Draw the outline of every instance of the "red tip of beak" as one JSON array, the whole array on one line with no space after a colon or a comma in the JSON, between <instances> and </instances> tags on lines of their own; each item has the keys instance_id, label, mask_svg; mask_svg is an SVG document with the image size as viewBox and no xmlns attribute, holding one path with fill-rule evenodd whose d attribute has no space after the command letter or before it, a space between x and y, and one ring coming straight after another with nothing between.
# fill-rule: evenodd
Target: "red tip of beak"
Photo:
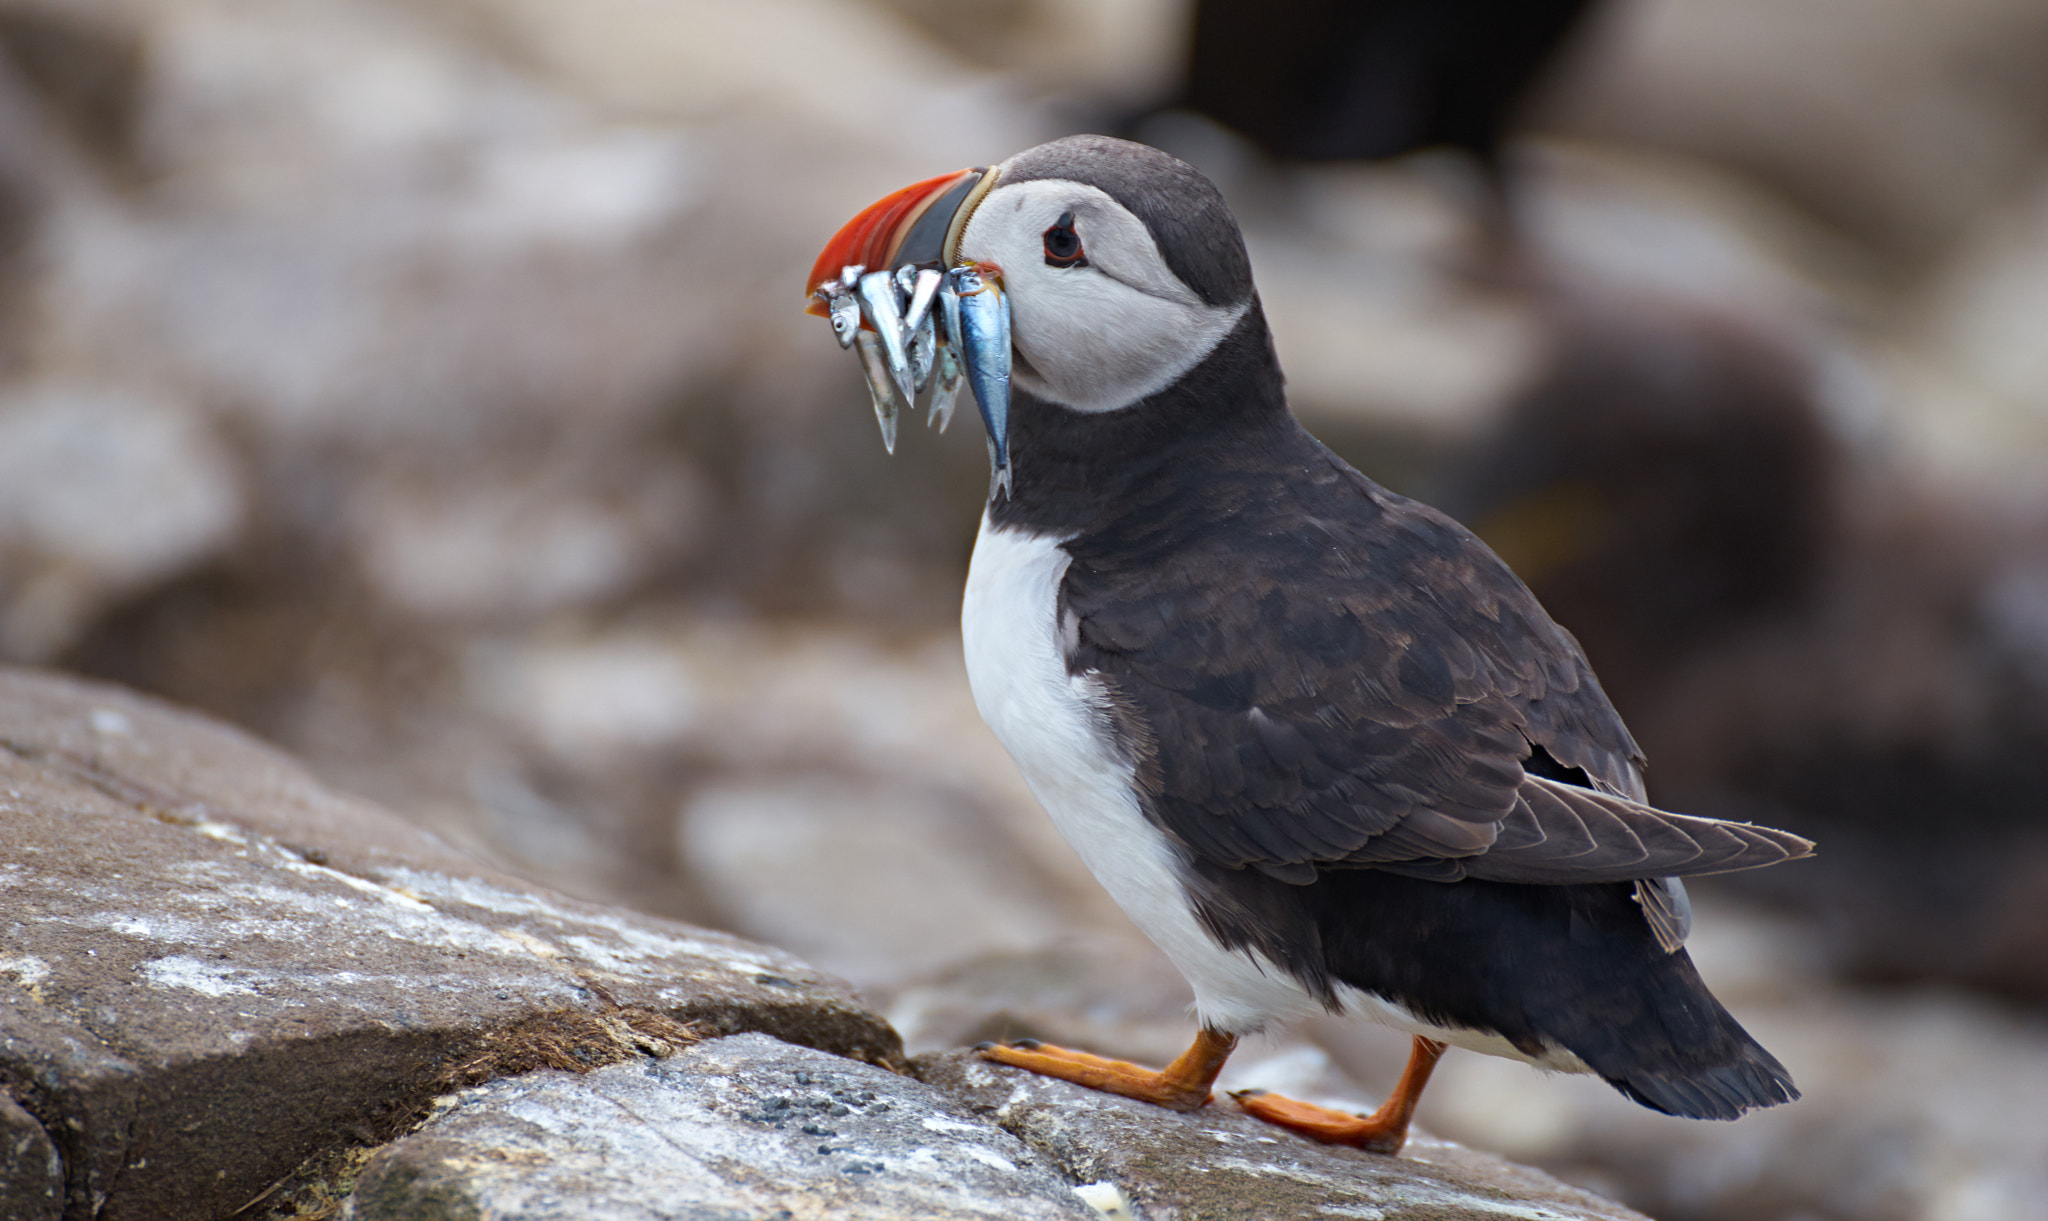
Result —
<instances>
[{"instance_id":1,"label":"red tip of beak","mask_svg":"<svg viewBox=\"0 0 2048 1221\"><path fill-rule=\"evenodd\" d=\"M811 297L806 312L823 316L830 311L812 295L823 283L838 279L844 267L858 263L870 271L885 269L906 234L933 204L964 179L984 172L978 168L938 175L892 193L867 208L841 228L826 245L811 269L805 292Z\"/></svg>"}]
</instances>

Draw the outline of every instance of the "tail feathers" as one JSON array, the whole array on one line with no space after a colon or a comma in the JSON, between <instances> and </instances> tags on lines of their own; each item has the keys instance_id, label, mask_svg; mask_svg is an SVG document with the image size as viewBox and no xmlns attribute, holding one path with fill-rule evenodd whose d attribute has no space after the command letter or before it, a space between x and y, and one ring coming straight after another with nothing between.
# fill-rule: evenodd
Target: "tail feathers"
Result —
<instances>
[{"instance_id":1,"label":"tail feathers","mask_svg":"<svg viewBox=\"0 0 2048 1221\"><path fill-rule=\"evenodd\" d=\"M1801 1097L1788 1072L1774 1057L1743 1034L1743 1045L1733 1059L1716 1065L1683 1069L1648 1069L1601 1075L1626 1097L1656 1111L1685 1118L1731 1120L1750 1110L1794 1101Z\"/></svg>"}]
</instances>

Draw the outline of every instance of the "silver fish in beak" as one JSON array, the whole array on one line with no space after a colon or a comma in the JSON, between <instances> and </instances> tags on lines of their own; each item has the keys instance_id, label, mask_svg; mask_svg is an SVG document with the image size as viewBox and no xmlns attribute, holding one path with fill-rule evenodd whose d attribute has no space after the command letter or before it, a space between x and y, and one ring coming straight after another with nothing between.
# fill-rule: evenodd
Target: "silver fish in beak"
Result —
<instances>
[{"instance_id":1,"label":"silver fish in beak","mask_svg":"<svg viewBox=\"0 0 2048 1221\"><path fill-rule=\"evenodd\" d=\"M856 337L856 345L887 453L893 455L897 434L898 408L893 375L883 341L873 330L859 330Z\"/></svg>"},{"instance_id":2,"label":"silver fish in beak","mask_svg":"<svg viewBox=\"0 0 2048 1221\"><path fill-rule=\"evenodd\" d=\"M934 317L928 310L919 322L910 328L910 337L908 349L912 384L917 392L923 393L931 383L935 365L937 341Z\"/></svg>"},{"instance_id":3,"label":"silver fish in beak","mask_svg":"<svg viewBox=\"0 0 2048 1221\"><path fill-rule=\"evenodd\" d=\"M999 488L1007 497L1013 486L1007 435L1012 357L1009 305L999 285L999 274L976 265L953 269L948 275L961 307L962 345L967 381L973 391L987 432L992 471L992 494Z\"/></svg>"},{"instance_id":4,"label":"silver fish in beak","mask_svg":"<svg viewBox=\"0 0 2048 1221\"><path fill-rule=\"evenodd\" d=\"M831 317L843 344L857 347L886 444L893 453L898 408L914 405L916 394L928 392L929 421L944 430L952 415L962 381L972 388L988 435L993 491L1011 492L1012 478L1007 430L1011 360L1009 305L994 265L955 265L959 236L970 214L995 183L995 173L977 168L931 178L889 195L863 211L839 231L820 254L810 277L811 311ZM854 336L846 335L850 302Z\"/></svg>"},{"instance_id":5,"label":"silver fish in beak","mask_svg":"<svg viewBox=\"0 0 2048 1221\"><path fill-rule=\"evenodd\" d=\"M907 294L909 302L905 310L905 326L914 330L921 326L935 303L941 286L945 279L944 274L935 268L917 269ZM899 270L899 287L903 284Z\"/></svg>"},{"instance_id":6,"label":"silver fish in beak","mask_svg":"<svg viewBox=\"0 0 2048 1221\"><path fill-rule=\"evenodd\" d=\"M935 424L942 434L948 427L965 374L958 353L962 338L962 315L958 296L942 273L933 316L937 320L938 344L934 384L928 406L928 426Z\"/></svg>"},{"instance_id":7,"label":"silver fish in beak","mask_svg":"<svg viewBox=\"0 0 2048 1221\"><path fill-rule=\"evenodd\" d=\"M853 347L860 324L860 308L854 292L859 277L865 269L858 265L844 267L839 279L825 282L813 292L814 301L823 303L841 349Z\"/></svg>"},{"instance_id":8,"label":"silver fish in beak","mask_svg":"<svg viewBox=\"0 0 2048 1221\"><path fill-rule=\"evenodd\" d=\"M907 350L907 337L904 331L902 308L892 272L872 271L860 277L857 294L864 317L880 340L892 382L901 395L902 405L909 406L914 401L915 391Z\"/></svg>"}]
</instances>

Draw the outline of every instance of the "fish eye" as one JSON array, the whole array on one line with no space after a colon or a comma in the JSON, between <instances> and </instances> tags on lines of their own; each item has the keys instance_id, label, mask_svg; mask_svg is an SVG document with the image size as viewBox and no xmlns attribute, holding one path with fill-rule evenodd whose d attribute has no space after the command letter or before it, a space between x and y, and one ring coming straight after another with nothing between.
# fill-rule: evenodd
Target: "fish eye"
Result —
<instances>
[{"instance_id":1,"label":"fish eye","mask_svg":"<svg viewBox=\"0 0 2048 1221\"><path fill-rule=\"evenodd\" d=\"M1088 265L1080 238L1074 227L1074 214L1069 211L1061 214L1054 225L1047 229L1043 236L1046 265L1060 268L1083 267Z\"/></svg>"}]
</instances>

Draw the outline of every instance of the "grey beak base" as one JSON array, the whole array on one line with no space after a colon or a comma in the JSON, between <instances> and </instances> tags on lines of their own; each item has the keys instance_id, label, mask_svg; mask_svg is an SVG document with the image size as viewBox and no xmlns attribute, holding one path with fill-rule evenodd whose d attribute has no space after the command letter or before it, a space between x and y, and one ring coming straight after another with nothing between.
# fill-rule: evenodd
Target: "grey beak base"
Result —
<instances>
[{"instance_id":1,"label":"grey beak base","mask_svg":"<svg viewBox=\"0 0 2048 1221\"><path fill-rule=\"evenodd\" d=\"M961 206L987 175L985 170L970 177L965 177L932 203L912 226L899 245L894 260L897 265L942 266L946 263L945 239L955 216Z\"/></svg>"}]
</instances>

